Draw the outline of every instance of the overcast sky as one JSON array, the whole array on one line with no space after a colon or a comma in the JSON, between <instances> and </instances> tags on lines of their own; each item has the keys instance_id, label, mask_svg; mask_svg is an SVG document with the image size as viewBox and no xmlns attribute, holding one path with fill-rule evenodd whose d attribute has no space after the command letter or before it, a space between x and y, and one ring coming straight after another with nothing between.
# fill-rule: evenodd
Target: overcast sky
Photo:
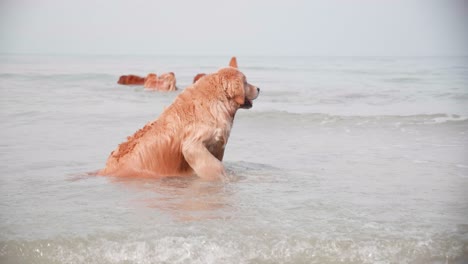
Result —
<instances>
[{"instance_id":1,"label":"overcast sky","mask_svg":"<svg viewBox=\"0 0 468 264\"><path fill-rule=\"evenodd\" d=\"M168 0L162 1L154 0L0 0L0 53L91 54L211 55L227 55L236 54L240 56L252 55L365 56L394 56L468 55L468 0L317 0L301 1L235 0L227 1L205 0L191 1Z\"/></svg>"}]
</instances>

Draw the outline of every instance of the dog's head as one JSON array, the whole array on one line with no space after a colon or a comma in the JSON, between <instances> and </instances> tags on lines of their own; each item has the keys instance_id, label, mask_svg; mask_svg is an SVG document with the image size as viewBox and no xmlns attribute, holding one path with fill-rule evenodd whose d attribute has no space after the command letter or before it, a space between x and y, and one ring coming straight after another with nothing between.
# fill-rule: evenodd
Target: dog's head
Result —
<instances>
[{"instance_id":1,"label":"dog's head","mask_svg":"<svg viewBox=\"0 0 468 264\"><path fill-rule=\"evenodd\" d=\"M167 72L169 73L164 73L158 77L160 78L158 79L170 81L175 80L175 74L173 72Z\"/></svg>"},{"instance_id":2,"label":"dog's head","mask_svg":"<svg viewBox=\"0 0 468 264\"><path fill-rule=\"evenodd\" d=\"M237 69L237 61L234 56L231 60L229 66L231 67L220 69L218 72L225 93L227 98L234 101L238 106L239 108L250 109L253 105L253 101L258 97L260 90L259 88L248 83L244 74Z\"/></svg>"},{"instance_id":3,"label":"dog's head","mask_svg":"<svg viewBox=\"0 0 468 264\"><path fill-rule=\"evenodd\" d=\"M146 80L156 80L157 79L157 75L153 73L149 73L146 78Z\"/></svg>"}]
</instances>

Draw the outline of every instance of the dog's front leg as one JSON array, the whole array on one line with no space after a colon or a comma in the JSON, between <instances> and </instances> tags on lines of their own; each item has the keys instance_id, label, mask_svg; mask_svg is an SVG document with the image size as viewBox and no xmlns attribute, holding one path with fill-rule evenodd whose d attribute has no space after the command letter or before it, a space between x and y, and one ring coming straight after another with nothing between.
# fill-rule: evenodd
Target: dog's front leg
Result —
<instances>
[{"instance_id":1,"label":"dog's front leg","mask_svg":"<svg viewBox=\"0 0 468 264\"><path fill-rule=\"evenodd\" d=\"M212 155L205 146L202 142L185 142L182 147L182 152L185 159L198 176L206 180L222 180L226 175L222 162Z\"/></svg>"}]
</instances>

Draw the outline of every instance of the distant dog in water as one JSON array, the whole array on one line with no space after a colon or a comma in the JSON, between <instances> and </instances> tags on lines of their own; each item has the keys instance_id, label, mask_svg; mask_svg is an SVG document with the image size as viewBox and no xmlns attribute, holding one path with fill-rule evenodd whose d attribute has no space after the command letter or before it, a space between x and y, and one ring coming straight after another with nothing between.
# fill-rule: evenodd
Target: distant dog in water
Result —
<instances>
[{"instance_id":1,"label":"distant dog in water","mask_svg":"<svg viewBox=\"0 0 468 264\"><path fill-rule=\"evenodd\" d=\"M118 84L127 85L143 85L145 82L145 78L139 76L133 75L123 75L119 77Z\"/></svg>"},{"instance_id":2,"label":"distant dog in water","mask_svg":"<svg viewBox=\"0 0 468 264\"><path fill-rule=\"evenodd\" d=\"M232 57L229 64L230 67L238 68L237 61L236 57ZM198 80L207 75L204 73L200 73L196 75L193 80L193 83L197 82Z\"/></svg>"},{"instance_id":3,"label":"distant dog in water","mask_svg":"<svg viewBox=\"0 0 468 264\"><path fill-rule=\"evenodd\" d=\"M200 73L196 75L193 80L193 83L197 82L199 79L206 75L207 74L201 73Z\"/></svg>"},{"instance_id":4,"label":"distant dog in water","mask_svg":"<svg viewBox=\"0 0 468 264\"><path fill-rule=\"evenodd\" d=\"M118 84L127 85L144 85L145 89L162 91L173 91L177 90L175 74L172 72L168 72L170 73L165 73L158 77L156 74L152 73L148 74L146 78L134 75L121 75L118 81Z\"/></svg>"},{"instance_id":5,"label":"distant dog in water","mask_svg":"<svg viewBox=\"0 0 468 264\"><path fill-rule=\"evenodd\" d=\"M253 100L258 97L260 89L248 83L244 74L237 69L237 62L234 56L230 63L230 67L220 69L215 73L205 76L179 94L173 103L162 113L160 117L146 125L114 150L109 156L105 168L97 173L103 175L159 177L172 176L196 175L207 180L222 179L225 175L225 171L222 161L236 112L240 108L248 109L252 107Z\"/></svg>"},{"instance_id":6,"label":"distant dog in water","mask_svg":"<svg viewBox=\"0 0 468 264\"><path fill-rule=\"evenodd\" d=\"M168 72L170 73L165 73L158 77L156 74L152 73L148 74L144 83L145 90L146 89L148 89L162 91L173 91L177 90L175 74L172 72Z\"/></svg>"}]
</instances>

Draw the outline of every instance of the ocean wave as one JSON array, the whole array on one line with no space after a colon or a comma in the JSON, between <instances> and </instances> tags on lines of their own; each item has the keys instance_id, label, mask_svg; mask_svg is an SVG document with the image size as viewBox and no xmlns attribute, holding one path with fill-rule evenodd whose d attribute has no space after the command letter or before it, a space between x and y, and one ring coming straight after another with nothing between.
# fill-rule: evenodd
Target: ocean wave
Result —
<instances>
[{"instance_id":1,"label":"ocean wave","mask_svg":"<svg viewBox=\"0 0 468 264\"><path fill-rule=\"evenodd\" d=\"M243 67L243 69L248 70L268 71L274 71L272 72L283 71L293 72L298 71L314 71L319 69L311 68L295 67L275 66L246 66L248 67Z\"/></svg>"},{"instance_id":2,"label":"ocean wave","mask_svg":"<svg viewBox=\"0 0 468 264\"><path fill-rule=\"evenodd\" d=\"M303 122L307 122L323 124L338 123L354 123L358 125L369 124L392 124L397 126L402 125L433 125L449 123L464 123L468 124L468 117L452 114L447 114L443 113L433 114L405 115L365 115L367 116L359 115L335 115L324 113L298 113L283 111L252 111L244 115L247 117L255 119L278 120L285 120Z\"/></svg>"},{"instance_id":3,"label":"ocean wave","mask_svg":"<svg viewBox=\"0 0 468 264\"><path fill-rule=\"evenodd\" d=\"M421 81L424 79L413 77L395 77L393 78L389 78L383 79L383 81L393 83L412 83Z\"/></svg>"},{"instance_id":4,"label":"ocean wave","mask_svg":"<svg viewBox=\"0 0 468 264\"><path fill-rule=\"evenodd\" d=\"M238 237L224 236L213 237L208 235L176 235L149 237L145 235L136 236L108 235L79 238L64 238L44 240L22 241L8 241L0 242L0 259L2 263L145 263L249 263L253 262L322 263L429 263L464 263L468 258L467 254L463 250L463 244L460 240L448 235L437 236L425 239L383 238L362 239L344 238L322 238L289 236L270 234L259 234Z\"/></svg>"}]
</instances>

